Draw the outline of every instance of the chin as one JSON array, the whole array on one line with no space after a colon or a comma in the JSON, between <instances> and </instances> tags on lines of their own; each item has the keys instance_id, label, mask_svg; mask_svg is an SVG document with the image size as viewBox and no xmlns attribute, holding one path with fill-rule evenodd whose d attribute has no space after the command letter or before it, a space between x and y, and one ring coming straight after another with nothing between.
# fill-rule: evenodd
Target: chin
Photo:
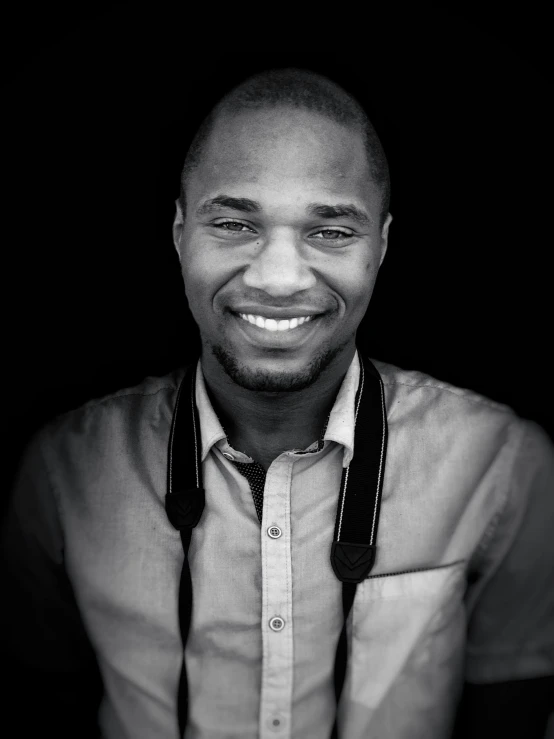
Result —
<instances>
[{"instance_id":1,"label":"chin","mask_svg":"<svg viewBox=\"0 0 554 739\"><path fill-rule=\"evenodd\" d=\"M211 345L211 351L225 372L233 382L241 387L252 391L278 393L301 391L309 387L316 382L322 373L349 342L345 342L339 346L322 350L302 367L293 370L261 368L251 367L241 362L234 353L229 351L221 345Z\"/></svg>"}]
</instances>

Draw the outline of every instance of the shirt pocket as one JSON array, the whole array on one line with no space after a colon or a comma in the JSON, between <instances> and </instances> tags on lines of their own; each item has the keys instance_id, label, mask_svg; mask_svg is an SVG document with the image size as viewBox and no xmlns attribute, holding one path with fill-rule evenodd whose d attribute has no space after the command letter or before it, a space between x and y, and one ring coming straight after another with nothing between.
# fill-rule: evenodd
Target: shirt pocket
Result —
<instances>
[{"instance_id":1,"label":"shirt pocket","mask_svg":"<svg viewBox=\"0 0 554 739\"><path fill-rule=\"evenodd\" d=\"M350 699L372 709L376 709L388 694L400 684L406 687L402 692L423 705L440 700L440 694L453 689L453 681L461 676L465 638L465 614L463 604L466 562L460 561L445 566L410 572L393 573L368 578L357 587L352 619Z\"/></svg>"}]
</instances>

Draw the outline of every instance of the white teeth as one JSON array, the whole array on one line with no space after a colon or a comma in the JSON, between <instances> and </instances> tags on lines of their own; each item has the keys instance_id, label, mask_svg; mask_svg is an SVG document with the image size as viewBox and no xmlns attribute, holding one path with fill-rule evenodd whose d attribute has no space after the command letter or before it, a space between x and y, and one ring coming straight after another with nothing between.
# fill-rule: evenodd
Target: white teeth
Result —
<instances>
[{"instance_id":1,"label":"white teeth","mask_svg":"<svg viewBox=\"0 0 554 739\"><path fill-rule=\"evenodd\" d=\"M276 331L284 331L296 328L306 322L311 320L313 316L303 316L290 319L277 320L256 315L239 313L239 316L244 320L259 327L273 332Z\"/></svg>"}]
</instances>

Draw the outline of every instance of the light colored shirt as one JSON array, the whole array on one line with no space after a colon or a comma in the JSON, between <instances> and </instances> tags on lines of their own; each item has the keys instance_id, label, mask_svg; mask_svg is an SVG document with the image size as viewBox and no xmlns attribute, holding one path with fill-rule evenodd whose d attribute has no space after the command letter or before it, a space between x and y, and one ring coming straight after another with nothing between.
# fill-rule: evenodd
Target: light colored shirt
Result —
<instances>
[{"instance_id":1,"label":"light colored shirt","mask_svg":"<svg viewBox=\"0 0 554 739\"><path fill-rule=\"evenodd\" d=\"M324 446L320 452L303 450L285 452L275 459L267 470L264 492L262 524L258 520L249 483L226 456L240 462L252 462L251 458L229 446L224 431L209 402L200 370L197 374L196 394L201 427L203 472L206 497L205 512L194 533L189 555L194 591L194 609L186 653L190 701L189 722L186 737L321 737L329 734L336 714L332 678L336 643L342 626L341 584L334 575L329 561L342 469L352 458L354 442L354 401L359 379L359 362L356 355L343 382L328 421ZM274 618L280 618L276 631Z\"/></svg>"},{"instance_id":2,"label":"light colored shirt","mask_svg":"<svg viewBox=\"0 0 554 739\"><path fill-rule=\"evenodd\" d=\"M518 419L510 409L427 376L374 361L385 385L389 438L375 566L369 578L358 586L349 624L350 645L347 674L339 711L340 739L448 739L462 681L491 682L542 676L554 673L553 592L554 455L548 438L535 424ZM186 651L190 697L187 739L328 737L335 713L332 673L337 639L342 625L341 588L329 562L342 465L355 453L353 406L360 365L355 357L336 398L321 451L285 452L267 470L261 527L247 481L226 454L246 463L249 458L230 448L198 374L198 392L206 508L193 536L189 555L193 582L193 615ZM36 529L43 550L56 559L62 556L101 668L106 691L99 715L105 739L178 737L176 699L182 656L177 610L179 576L184 558L179 533L168 522L164 507L169 429L181 371L89 404L51 424L32 445L32 485L28 477L19 501L51 523Z\"/></svg>"}]
</instances>

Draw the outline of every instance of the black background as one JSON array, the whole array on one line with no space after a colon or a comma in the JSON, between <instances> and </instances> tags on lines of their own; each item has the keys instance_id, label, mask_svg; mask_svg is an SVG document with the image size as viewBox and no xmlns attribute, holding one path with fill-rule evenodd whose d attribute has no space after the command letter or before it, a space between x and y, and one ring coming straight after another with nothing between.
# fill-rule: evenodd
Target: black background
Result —
<instances>
[{"instance_id":1,"label":"black background","mask_svg":"<svg viewBox=\"0 0 554 739\"><path fill-rule=\"evenodd\" d=\"M391 168L393 217L388 252L362 332L370 355L477 391L513 407L519 414L537 421L554 437L554 413L551 398L551 172L551 81L546 75L546 19L527 10L521 15L447 14L419 5L417 11L369 12L366 20L338 7L316 28L285 16L251 18L247 25L234 9L209 8L204 19L166 5L127 4L74 8L26 6L26 16L13 22L13 50L8 68L10 134L4 138L8 153L11 233L5 246L7 405L9 474L32 430L51 417L94 397L140 381L145 375L165 373L191 356L196 335L188 313L170 230L182 161L195 128L221 95L247 75L271 66L303 66L327 74L357 96L368 110L387 151Z\"/></svg>"}]
</instances>

